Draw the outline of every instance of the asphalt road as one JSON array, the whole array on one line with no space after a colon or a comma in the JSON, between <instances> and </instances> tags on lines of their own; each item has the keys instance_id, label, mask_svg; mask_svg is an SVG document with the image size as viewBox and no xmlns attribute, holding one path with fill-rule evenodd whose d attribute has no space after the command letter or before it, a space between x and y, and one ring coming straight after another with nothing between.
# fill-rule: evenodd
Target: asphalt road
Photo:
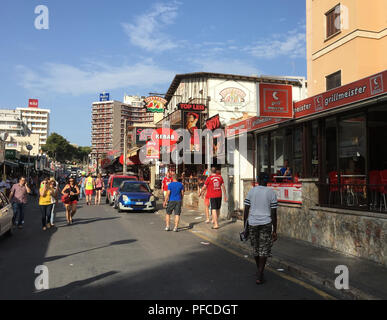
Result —
<instances>
[{"instance_id":1,"label":"asphalt road","mask_svg":"<svg viewBox=\"0 0 387 320\"><path fill-rule=\"evenodd\" d=\"M106 205L88 207L81 201L73 226L66 226L64 208L60 205L57 214L57 227L43 233L40 223L40 215L37 205L30 205L25 220L25 229L15 230L13 237L0 237L0 299L86 299L195 300L254 300L277 299L323 299L317 293L302 286L270 272L266 272L267 283L262 286L255 285L255 266L248 261L212 244L204 245L202 240L186 229L178 233L165 232L161 214L139 213L118 214L114 209ZM49 271L49 289L41 291L35 289L34 283L37 276L34 272L37 265L46 265Z\"/></svg>"}]
</instances>

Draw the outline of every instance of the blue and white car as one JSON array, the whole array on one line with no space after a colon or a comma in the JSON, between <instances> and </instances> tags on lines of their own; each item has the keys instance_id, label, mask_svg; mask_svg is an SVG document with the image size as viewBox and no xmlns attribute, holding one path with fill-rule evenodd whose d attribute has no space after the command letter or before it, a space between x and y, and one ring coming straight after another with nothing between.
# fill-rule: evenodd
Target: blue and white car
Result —
<instances>
[{"instance_id":1,"label":"blue and white car","mask_svg":"<svg viewBox=\"0 0 387 320\"><path fill-rule=\"evenodd\" d=\"M121 185L117 192L115 199L114 208L119 210L119 212L126 211L148 211L152 212L156 211L156 197L152 193L152 191L147 183L138 181L124 181Z\"/></svg>"}]
</instances>

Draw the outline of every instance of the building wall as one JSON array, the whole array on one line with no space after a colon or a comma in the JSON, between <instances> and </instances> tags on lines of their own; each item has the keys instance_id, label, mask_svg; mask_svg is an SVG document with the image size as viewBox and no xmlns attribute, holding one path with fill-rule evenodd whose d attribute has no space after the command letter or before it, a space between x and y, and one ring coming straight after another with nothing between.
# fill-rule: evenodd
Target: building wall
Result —
<instances>
[{"instance_id":1,"label":"building wall","mask_svg":"<svg viewBox=\"0 0 387 320\"><path fill-rule=\"evenodd\" d=\"M32 156L36 156L39 154L40 138L39 134L31 134L28 136L19 136L9 137L6 141L6 147L7 149L16 150L22 154L27 156L29 152L26 146L30 144L33 148L30 152L31 157Z\"/></svg>"},{"instance_id":2,"label":"building wall","mask_svg":"<svg viewBox=\"0 0 387 320\"><path fill-rule=\"evenodd\" d=\"M342 85L352 82L387 69L387 59L385 59L385 53L387 49L387 21L386 17L387 7L387 1L383 0L364 1L360 0L346 0L340 1L342 6L341 17L341 32L330 38L326 39L326 12L335 7L339 2L334 0L307 0L307 53L308 75L308 93L312 96L326 91L326 76L340 70L342 71Z\"/></svg>"}]
</instances>

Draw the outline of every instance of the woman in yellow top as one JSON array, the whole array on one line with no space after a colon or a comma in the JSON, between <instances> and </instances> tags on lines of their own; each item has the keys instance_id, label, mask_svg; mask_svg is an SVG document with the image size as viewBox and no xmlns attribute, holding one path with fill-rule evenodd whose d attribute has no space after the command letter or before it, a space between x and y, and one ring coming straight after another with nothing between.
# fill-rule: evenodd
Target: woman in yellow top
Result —
<instances>
[{"instance_id":1,"label":"woman in yellow top","mask_svg":"<svg viewBox=\"0 0 387 320\"><path fill-rule=\"evenodd\" d=\"M51 216L52 205L52 201L51 197L56 197L56 191L50 185L48 179L46 179L42 182L41 187L39 193L40 194L39 201L39 206L41 211L42 217L42 221L43 231L45 231L49 228L51 228L50 220Z\"/></svg>"}]
</instances>

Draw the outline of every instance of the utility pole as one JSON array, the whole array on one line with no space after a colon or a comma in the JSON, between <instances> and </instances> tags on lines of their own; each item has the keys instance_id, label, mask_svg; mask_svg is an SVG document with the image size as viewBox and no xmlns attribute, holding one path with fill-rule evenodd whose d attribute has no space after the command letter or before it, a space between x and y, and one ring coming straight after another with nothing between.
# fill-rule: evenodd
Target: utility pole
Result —
<instances>
[{"instance_id":1,"label":"utility pole","mask_svg":"<svg viewBox=\"0 0 387 320\"><path fill-rule=\"evenodd\" d=\"M126 175L127 173L127 119L125 119L124 132L124 144L123 167L123 174Z\"/></svg>"}]
</instances>

